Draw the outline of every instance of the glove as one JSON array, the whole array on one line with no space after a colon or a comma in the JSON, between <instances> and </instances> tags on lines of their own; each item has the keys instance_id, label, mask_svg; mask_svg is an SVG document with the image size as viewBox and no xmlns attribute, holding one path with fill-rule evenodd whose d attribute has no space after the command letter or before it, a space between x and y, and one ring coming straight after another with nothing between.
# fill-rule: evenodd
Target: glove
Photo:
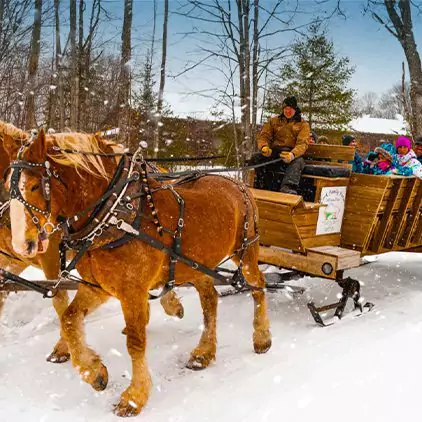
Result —
<instances>
[{"instance_id":1,"label":"glove","mask_svg":"<svg viewBox=\"0 0 422 422\"><path fill-rule=\"evenodd\" d=\"M261 154L266 157L270 157L272 153L272 149L267 146L263 146L261 150Z\"/></svg>"},{"instance_id":2,"label":"glove","mask_svg":"<svg viewBox=\"0 0 422 422\"><path fill-rule=\"evenodd\" d=\"M288 164L296 158L292 152L282 152L281 151L280 156L284 162Z\"/></svg>"}]
</instances>

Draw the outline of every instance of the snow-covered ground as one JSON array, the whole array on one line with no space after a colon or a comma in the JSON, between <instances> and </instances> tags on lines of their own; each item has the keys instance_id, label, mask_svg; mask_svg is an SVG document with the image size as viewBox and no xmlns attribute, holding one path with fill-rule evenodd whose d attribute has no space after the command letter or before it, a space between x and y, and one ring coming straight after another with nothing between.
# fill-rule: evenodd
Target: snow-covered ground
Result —
<instances>
[{"instance_id":1,"label":"snow-covered ground","mask_svg":"<svg viewBox=\"0 0 422 422\"><path fill-rule=\"evenodd\" d=\"M327 298L334 300L339 289L327 281L307 278L291 284L307 286L307 292L299 299L292 300L281 293L268 294L273 338L273 348L265 355L254 355L252 347L252 298L242 295L222 298L219 305L217 361L203 372L192 372L184 367L191 350L199 339L202 320L197 294L191 289L178 289L185 308L185 318L179 321L166 316L158 303L152 303L151 321L148 328L148 359L154 385L148 405L136 420L157 422L214 421L223 422L298 421L351 422L420 420L422 359L422 254L392 253L383 255L375 262L348 273L363 281L365 298L377 304L373 311L361 317L346 317L343 321L328 328L315 326L305 305L310 298L318 301ZM58 323L49 301L33 293L22 293L11 297L6 305L0 329L0 422L46 422L119 421L112 413L112 407L127 384L131 366L125 347L125 338L121 333L124 323L118 302L111 301L86 321L88 341L102 356L109 371L109 387L99 394L82 382L70 363L55 365L44 361L58 337ZM28 274L34 279L39 275L35 269Z\"/></svg>"}]
</instances>

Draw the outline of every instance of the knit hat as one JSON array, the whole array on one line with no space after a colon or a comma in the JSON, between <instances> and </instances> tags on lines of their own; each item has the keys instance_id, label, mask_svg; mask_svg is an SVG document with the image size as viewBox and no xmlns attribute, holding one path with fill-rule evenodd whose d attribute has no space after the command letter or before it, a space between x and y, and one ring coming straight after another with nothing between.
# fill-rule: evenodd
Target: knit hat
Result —
<instances>
[{"instance_id":1,"label":"knit hat","mask_svg":"<svg viewBox=\"0 0 422 422\"><path fill-rule=\"evenodd\" d=\"M410 150L412 148L412 144L410 139L404 136L400 136L396 141L395 145L397 149L398 148L402 146L406 147Z\"/></svg>"},{"instance_id":2,"label":"knit hat","mask_svg":"<svg viewBox=\"0 0 422 422\"><path fill-rule=\"evenodd\" d=\"M377 147L375 148L375 152L378 153L379 153L386 157L392 162L396 153L394 145L388 143L384 143Z\"/></svg>"},{"instance_id":3,"label":"knit hat","mask_svg":"<svg viewBox=\"0 0 422 422\"><path fill-rule=\"evenodd\" d=\"M318 139L318 143L321 144L329 144L329 140L327 136L321 135Z\"/></svg>"},{"instance_id":4,"label":"knit hat","mask_svg":"<svg viewBox=\"0 0 422 422\"><path fill-rule=\"evenodd\" d=\"M355 138L353 135L343 135L342 140L342 144L345 146L349 146L352 141L356 139Z\"/></svg>"},{"instance_id":5,"label":"knit hat","mask_svg":"<svg viewBox=\"0 0 422 422\"><path fill-rule=\"evenodd\" d=\"M318 139L318 135L315 133L317 132L311 131L311 136L315 141L315 143Z\"/></svg>"},{"instance_id":6,"label":"knit hat","mask_svg":"<svg viewBox=\"0 0 422 422\"><path fill-rule=\"evenodd\" d=\"M286 107L290 107L294 109L297 109L298 106L296 97L294 96L289 96L284 99L282 106L283 110Z\"/></svg>"}]
</instances>

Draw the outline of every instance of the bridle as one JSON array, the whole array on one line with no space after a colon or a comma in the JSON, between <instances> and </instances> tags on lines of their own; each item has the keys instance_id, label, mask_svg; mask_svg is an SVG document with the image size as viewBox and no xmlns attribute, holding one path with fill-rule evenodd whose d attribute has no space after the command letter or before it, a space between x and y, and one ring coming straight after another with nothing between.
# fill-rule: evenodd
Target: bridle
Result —
<instances>
[{"instance_id":1,"label":"bridle","mask_svg":"<svg viewBox=\"0 0 422 422\"><path fill-rule=\"evenodd\" d=\"M11 162L10 167L12 171L10 179L10 198L18 201L22 203L30 215L33 223L36 227L38 231L39 239L42 241L47 239L48 235L55 231L55 225L50 221L51 213L51 179L53 177L60 181L60 177L55 172L51 170L51 163L47 160L43 163L35 163L19 159L21 151L19 150L18 159ZM40 177L42 193L46 206L44 210L34 205L27 202L19 188L19 183L23 170L28 170L32 173ZM41 226L39 218L34 214L36 212L46 217L47 221Z\"/></svg>"}]
</instances>

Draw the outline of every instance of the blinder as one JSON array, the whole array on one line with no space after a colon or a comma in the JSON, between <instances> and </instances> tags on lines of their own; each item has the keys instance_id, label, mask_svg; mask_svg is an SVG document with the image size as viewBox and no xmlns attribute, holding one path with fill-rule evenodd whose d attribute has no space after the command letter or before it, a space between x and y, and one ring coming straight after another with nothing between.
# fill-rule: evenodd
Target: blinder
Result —
<instances>
[{"instance_id":1,"label":"blinder","mask_svg":"<svg viewBox=\"0 0 422 422\"><path fill-rule=\"evenodd\" d=\"M12 172L10 180L10 199L15 199L22 203L25 207L30 215L32 220L38 231L40 240L46 240L48 236L45 228L53 226L53 230L49 230L54 232L54 227L49 220L51 213L51 177L60 178L55 173L50 170L51 165L49 161L45 161L44 163L35 163L18 159L11 162L10 168ZM23 170L28 170L36 175L40 177L41 190L46 206L44 210L34 205L27 202L19 188L19 183ZM41 227L38 217L33 212L37 212L47 218L47 221L43 227Z\"/></svg>"}]
</instances>

